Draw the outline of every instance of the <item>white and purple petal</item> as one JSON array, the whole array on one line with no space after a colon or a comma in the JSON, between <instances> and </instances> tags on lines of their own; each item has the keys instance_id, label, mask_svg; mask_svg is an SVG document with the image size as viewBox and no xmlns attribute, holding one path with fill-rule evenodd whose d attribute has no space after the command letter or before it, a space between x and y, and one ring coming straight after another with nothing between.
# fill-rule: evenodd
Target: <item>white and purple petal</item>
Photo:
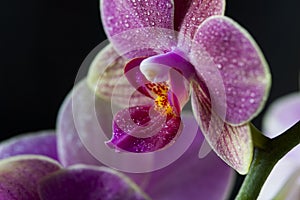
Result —
<instances>
[{"instance_id":1,"label":"white and purple petal","mask_svg":"<svg viewBox=\"0 0 300 200\"><path fill-rule=\"evenodd\" d=\"M130 84L124 74L124 68L128 61L124 58L118 55L110 43L103 49L102 49L94 59L89 69L87 78L87 82L92 91L94 91L97 96L113 103L124 107L128 107L130 103L135 103L147 101L147 97L137 92L135 92L135 88Z\"/></svg>"},{"instance_id":2,"label":"white and purple petal","mask_svg":"<svg viewBox=\"0 0 300 200\"><path fill-rule=\"evenodd\" d=\"M0 142L0 159L1 159L17 155L28 154L34 154L47 156L55 160L58 160L57 149L57 145L55 131L51 130L47 131L42 131L34 133L29 133L17 136L5 141Z\"/></svg>"},{"instance_id":3,"label":"white and purple petal","mask_svg":"<svg viewBox=\"0 0 300 200\"><path fill-rule=\"evenodd\" d=\"M83 164L100 165L100 162L93 157L87 150L81 141L76 128L74 120L72 105L72 92L66 98L60 109L58 116L57 123L57 139L58 155L59 159L64 166L69 166L75 164L81 163ZM84 91L83 93L77 94L76 98L84 98ZM85 90L89 90L86 82L84 80Z\"/></svg>"},{"instance_id":4,"label":"white and purple petal","mask_svg":"<svg viewBox=\"0 0 300 200\"><path fill-rule=\"evenodd\" d=\"M173 18L174 6L172 0L156 0L148 1L128 0L124 1L114 0L101 0L101 16L104 28L109 39L120 55L125 55L130 58L151 55L155 54L157 49L160 51L168 50L171 46L176 45L175 34L173 30Z\"/></svg>"},{"instance_id":5,"label":"white and purple petal","mask_svg":"<svg viewBox=\"0 0 300 200\"><path fill-rule=\"evenodd\" d=\"M34 155L22 155L20 156L16 156L4 159L0 161L0 199L7 200L14 200L18 199L27 200L39 200L38 187L39 183L42 179L44 177L60 169L61 167L57 162L47 157Z\"/></svg>"},{"instance_id":6,"label":"white and purple petal","mask_svg":"<svg viewBox=\"0 0 300 200\"><path fill-rule=\"evenodd\" d=\"M204 21L200 26L196 33L194 38L190 55L191 62L195 66L198 76L204 81L208 88L212 102L220 106L215 111L227 122L231 124L241 124L250 120L258 114L264 105L269 92L271 80L269 69L264 57L259 48L250 35L234 21L224 16L213 16Z\"/></svg>"},{"instance_id":7,"label":"white and purple petal","mask_svg":"<svg viewBox=\"0 0 300 200\"><path fill-rule=\"evenodd\" d=\"M203 144L204 138L199 128L197 134L191 145L180 158L165 168L146 174L128 174L152 199L159 200L166 200L173 199L171 200L194 199L206 199L215 200L226 199L229 197L235 178L235 172L228 166L212 151L206 158L199 159L198 155L200 147ZM192 127L197 126L197 122L191 114L183 115L184 127L183 131L189 134L194 131Z\"/></svg>"},{"instance_id":8,"label":"white and purple petal","mask_svg":"<svg viewBox=\"0 0 300 200\"><path fill-rule=\"evenodd\" d=\"M251 134L249 125L247 124L237 126L233 126L223 121L215 112L212 108L211 102L207 94L198 83L192 81L192 106L194 115L206 139L210 145L213 150L230 166L236 170L241 174L246 174L248 171L252 160L253 154L253 146Z\"/></svg>"},{"instance_id":9,"label":"white and purple petal","mask_svg":"<svg viewBox=\"0 0 300 200\"><path fill-rule=\"evenodd\" d=\"M124 175L114 170L108 168L82 165L76 165L69 168L63 169L52 174L48 176L41 181L39 189L39 193L42 199L47 200L54 200L52 199L61 200L73 199L96 200L145 200L149 199L131 180Z\"/></svg>"},{"instance_id":10,"label":"white and purple petal","mask_svg":"<svg viewBox=\"0 0 300 200\"><path fill-rule=\"evenodd\" d=\"M211 16L218 15L224 15L225 7L225 0L191 0L190 2L185 4L189 4L189 7L183 20L180 26L179 40L178 45L180 47L187 52L188 52L193 41L193 39L195 35L200 24L209 17ZM175 2L175 11L176 9L177 4Z\"/></svg>"}]
</instances>

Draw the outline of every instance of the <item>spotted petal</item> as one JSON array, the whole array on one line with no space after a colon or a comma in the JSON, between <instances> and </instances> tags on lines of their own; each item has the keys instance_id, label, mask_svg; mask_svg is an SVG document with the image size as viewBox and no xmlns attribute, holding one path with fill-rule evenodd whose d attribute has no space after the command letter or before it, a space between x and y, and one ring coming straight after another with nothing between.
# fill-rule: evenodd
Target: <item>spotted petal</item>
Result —
<instances>
[{"instance_id":1,"label":"spotted petal","mask_svg":"<svg viewBox=\"0 0 300 200\"><path fill-rule=\"evenodd\" d=\"M109 39L113 44L120 56L121 54L131 58L143 56L152 55L156 52L161 52L168 49L176 44L175 35L173 28L173 2L170 0L156 0L148 1L128 0L124 1L114 0L101 0L101 11L104 28Z\"/></svg>"},{"instance_id":2,"label":"spotted petal","mask_svg":"<svg viewBox=\"0 0 300 200\"><path fill-rule=\"evenodd\" d=\"M180 158L170 165L164 168L151 173L152 174L132 174L128 175L153 199L158 200L167 200L171 199L174 200L193 199L197 198L214 200L227 199L233 184L235 174L232 169L228 166L213 152L209 153L206 158L199 159L198 155L199 149L204 140L202 133L198 130L196 137L191 145ZM188 114L184 114L183 118L184 127L183 132L187 132L189 134L195 130L191 127L198 126L196 121L190 113Z\"/></svg>"},{"instance_id":3,"label":"spotted petal","mask_svg":"<svg viewBox=\"0 0 300 200\"><path fill-rule=\"evenodd\" d=\"M52 200L54 199L59 200L74 199L97 200L111 200L115 199L130 200L144 200L149 199L146 195L141 192L135 184L122 174L118 173L118 172L108 168L80 165L76 165L69 168L58 171L43 179L40 185L39 192L42 199L47 200Z\"/></svg>"},{"instance_id":4,"label":"spotted petal","mask_svg":"<svg viewBox=\"0 0 300 200\"><path fill-rule=\"evenodd\" d=\"M48 131L43 131L35 133L29 133L18 136L2 142L0 144L0 159L17 155L28 154L34 154L47 156L53 159L58 160L57 151L56 136L54 131L50 130Z\"/></svg>"},{"instance_id":5,"label":"spotted petal","mask_svg":"<svg viewBox=\"0 0 300 200\"><path fill-rule=\"evenodd\" d=\"M212 108L212 105L206 93L195 81L192 84L193 91L192 92L192 106L194 113L194 115L199 124L202 131L206 139L214 151L230 166L236 170L241 174L246 174L248 171L252 160L253 154L253 146L250 129L248 124L241 125L237 126L232 126L225 122L216 114Z\"/></svg>"},{"instance_id":6,"label":"spotted petal","mask_svg":"<svg viewBox=\"0 0 300 200\"><path fill-rule=\"evenodd\" d=\"M13 200L17 199L28 200L33 200L40 199L38 193L38 185L42 178L49 174L54 172L60 169L61 167L57 162L53 160L43 156L31 155L24 155L20 156L16 156L1 160L0 163L0 199L7 200Z\"/></svg>"},{"instance_id":7,"label":"spotted petal","mask_svg":"<svg viewBox=\"0 0 300 200\"><path fill-rule=\"evenodd\" d=\"M118 55L110 43L102 50L98 54L94 59L89 69L87 80L89 87L94 91L97 96L113 103L124 107L128 107L129 101L135 103L142 102L148 99L143 95L137 92L135 92L135 88L129 83L127 79L124 75L124 67L127 61L126 59Z\"/></svg>"},{"instance_id":8,"label":"spotted petal","mask_svg":"<svg viewBox=\"0 0 300 200\"><path fill-rule=\"evenodd\" d=\"M217 107L216 112L229 123L234 124L241 124L253 118L262 108L266 100L269 90L271 81L268 66L261 52L256 44L249 34L235 22L228 18L221 16L215 16L209 18L203 22L196 33L194 38L190 56L192 64L195 66L198 76L202 78L208 87L211 100Z\"/></svg>"},{"instance_id":9,"label":"spotted petal","mask_svg":"<svg viewBox=\"0 0 300 200\"><path fill-rule=\"evenodd\" d=\"M192 0L188 3L190 4L186 3L189 7L186 14L180 27L179 41L179 45L182 49L189 50L189 47L191 44L195 35L200 24L209 17L211 16L218 15L223 15L225 10L225 0ZM175 11L176 9L177 3L176 5L175 3ZM181 5L180 5L182 7L186 7Z\"/></svg>"}]
</instances>

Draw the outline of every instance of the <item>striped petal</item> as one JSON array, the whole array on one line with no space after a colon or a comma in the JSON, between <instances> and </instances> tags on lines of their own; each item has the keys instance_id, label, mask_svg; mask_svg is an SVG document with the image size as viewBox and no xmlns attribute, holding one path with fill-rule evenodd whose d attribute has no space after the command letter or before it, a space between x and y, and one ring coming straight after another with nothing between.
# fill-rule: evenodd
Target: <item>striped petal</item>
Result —
<instances>
[{"instance_id":1,"label":"striped petal","mask_svg":"<svg viewBox=\"0 0 300 200\"><path fill-rule=\"evenodd\" d=\"M198 131L194 128L199 126L191 113L183 114L182 118L184 126L183 133L192 134L195 130L197 133L192 143L181 157L170 165L164 168L151 173L152 174L132 174L128 175L153 199L158 200L168 200L199 199L198 198L213 200L228 199L234 180L235 174L233 170L228 166L213 152L207 155L205 158L199 159L198 155L200 147L204 141L204 137L198 128Z\"/></svg>"},{"instance_id":2,"label":"striped petal","mask_svg":"<svg viewBox=\"0 0 300 200\"><path fill-rule=\"evenodd\" d=\"M148 1L128 0L124 1L114 0L101 0L101 16L104 28L109 39L113 44L119 54L122 55L126 54L126 56L131 58L150 55L157 51L155 50L162 51L167 50L176 44L175 35L173 28L173 16L174 8L172 0L156 0Z\"/></svg>"},{"instance_id":3,"label":"striped petal","mask_svg":"<svg viewBox=\"0 0 300 200\"><path fill-rule=\"evenodd\" d=\"M211 16L218 15L223 15L225 10L225 0L191 0L189 3L189 7L183 20L180 27L179 42L178 46L187 51L188 51L198 28L201 23L209 17ZM175 11L177 6L175 2ZM185 9L185 6L181 6L184 7Z\"/></svg>"},{"instance_id":4,"label":"striped petal","mask_svg":"<svg viewBox=\"0 0 300 200\"><path fill-rule=\"evenodd\" d=\"M132 181L123 175L114 170L108 168L80 165L76 165L66 169L60 170L43 179L40 185L39 190L40 195L43 200L62 200L73 199L96 200L111 200L115 199L130 200L144 200L149 199Z\"/></svg>"},{"instance_id":5,"label":"striped petal","mask_svg":"<svg viewBox=\"0 0 300 200\"><path fill-rule=\"evenodd\" d=\"M60 169L61 167L57 162L47 157L34 155L23 155L21 156L16 156L1 160L0 163L0 199L7 200L14 200L18 199L27 200L39 200L38 188L39 182L46 176Z\"/></svg>"},{"instance_id":6,"label":"striped petal","mask_svg":"<svg viewBox=\"0 0 300 200\"><path fill-rule=\"evenodd\" d=\"M147 101L147 98L143 95L135 91L135 89L128 81L124 74L124 68L127 61L126 59L118 55L110 43L101 51L98 54L93 61L89 69L87 80L89 86L99 97L112 102L117 105L120 105L124 107L128 107L129 101L136 103L140 102Z\"/></svg>"},{"instance_id":7,"label":"striped petal","mask_svg":"<svg viewBox=\"0 0 300 200\"><path fill-rule=\"evenodd\" d=\"M271 78L268 66L260 50L257 45L248 33L236 23L230 19L222 16L215 16L209 18L202 23L194 37L193 43L190 56L192 64L195 66L198 76L203 79L209 89L210 97L215 104L219 106L216 112L229 123L234 124L241 124L250 120L259 113L265 103L270 88Z\"/></svg>"},{"instance_id":8,"label":"striped petal","mask_svg":"<svg viewBox=\"0 0 300 200\"><path fill-rule=\"evenodd\" d=\"M35 133L29 133L18 136L2 142L0 144L0 159L1 159L17 155L28 154L32 154L43 155L51 158L55 160L58 160L57 149L57 145L55 132L51 130L47 131L42 131Z\"/></svg>"},{"instance_id":9,"label":"striped petal","mask_svg":"<svg viewBox=\"0 0 300 200\"><path fill-rule=\"evenodd\" d=\"M241 174L246 174L248 171L252 160L253 154L253 146L250 129L249 125L247 124L236 126L232 126L225 122L216 114L212 108L211 102L205 91L196 82L192 82L192 106L195 118L199 124L202 131L206 139L214 151L230 166L236 170Z\"/></svg>"}]
</instances>

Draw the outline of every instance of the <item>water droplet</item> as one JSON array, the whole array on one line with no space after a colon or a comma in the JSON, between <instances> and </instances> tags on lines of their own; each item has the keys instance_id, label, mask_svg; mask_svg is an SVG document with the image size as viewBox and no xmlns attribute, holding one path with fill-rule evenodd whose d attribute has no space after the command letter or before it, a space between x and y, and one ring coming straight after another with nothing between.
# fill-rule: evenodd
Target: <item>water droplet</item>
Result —
<instances>
[{"instance_id":1,"label":"water droplet","mask_svg":"<svg viewBox=\"0 0 300 200\"><path fill-rule=\"evenodd\" d=\"M217 64L217 68L220 69L222 69L222 65L221 64Z\"/></svg>"},{"instance_id":2,"label":"water droplet","mask_svg":"<svg viewBox=\"0 0 300 200\"><path fill-rule=\"evenodd\" d=\"M127 27L128 29L129 25L128 23L127 23L125 23L125 27Z\"/></svg>"},{"instance_id":3,"label":"water droplet","mask_svg":"<svg viewBox=\"0 0 300 200\"><path fill-rule=\"evenodd\" d=\"M155 26L155 22L152 21L151 24L153 26Z\"/></svg>"},{"instance_id":4,"label":"water droplet","mask_svg":"<svg viewBox=\"0 0 300 200\"><path fill-rule=\"evenodd\" d=\"M252 105L255 101L252 97L249 101Z\"/></svg>"},{"instance_id":5,"label":"water droplet","mask_svg":"<svg viewBox=\"0 0 300 200\"><path fill-rule=\"evenodd\" d=\"M172 4L170 3L166 3L167 8L172 8Z\"/></svg>"}]
</instances>

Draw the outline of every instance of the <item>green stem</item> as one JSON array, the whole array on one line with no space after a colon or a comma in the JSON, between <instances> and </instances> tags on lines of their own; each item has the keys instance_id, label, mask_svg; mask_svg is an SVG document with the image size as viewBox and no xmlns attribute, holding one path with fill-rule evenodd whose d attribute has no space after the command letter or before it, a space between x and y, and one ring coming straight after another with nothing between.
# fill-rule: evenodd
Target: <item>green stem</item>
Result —
<instances>
[{"instance_id":1,"label":"green stem","mask_svg":"<svg viewBox=\"0 0 300 200\"><path fill-rule=\"evenodd\" d=\"M285 132L277 137L272 139L267 138L260 133L257 129L252 126L251 129L253 136L254 143L256 147L254 151L254 155L253 160L248 173L244 181L236 198L236 200L251 200L257 198L262 187L265 181L272 170L275 164L287 153L293 148L300 143L300 120L292 127Z\"/></svg>"}]
</instances>

